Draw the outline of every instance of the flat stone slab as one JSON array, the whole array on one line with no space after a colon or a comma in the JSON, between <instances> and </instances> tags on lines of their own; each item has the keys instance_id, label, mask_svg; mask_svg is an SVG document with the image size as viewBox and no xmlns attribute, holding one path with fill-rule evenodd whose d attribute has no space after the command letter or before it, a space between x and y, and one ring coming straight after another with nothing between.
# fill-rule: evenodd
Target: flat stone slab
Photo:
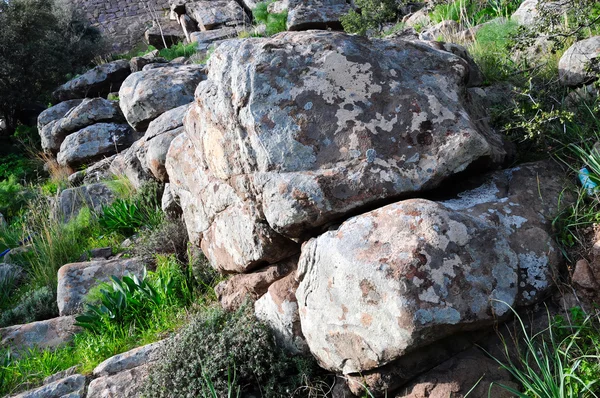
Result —
<instances>
[{"instance_id":1,"label":"flat stone slab","mask_svg":"<svg viewBox=\"0 0 600 398\"><path fill-rule=\"evenodd\" d=\"M74 335L80 328L74 326L75 320L73 316L65 316L57 318L4 328L0 329L0 347L7 347L14 351L20 351L25 349L37 347L41 349L53 349L66 344L71 341Z\"/></svg>"},{"instance_id":2,"label":"flat stone slab","mask_svg":"<svg viewBox=\"0 0 600 398\"><path fill-rule=\"evenodd\" d=\"M72 315L78 313L82 306L84 298L92 288L100 283L109 281L112 275L119 277L129 274L140 276L143 272L144 268L144 264L140 259L135 258L131 259L99 260L93 261L67 264L61 267L58 272L57 302L60 315Z\"/></svg>"},{"instance_id":3,"label":"flat stone slab","mask_svg":"<svg viewBox=\"0 0 600 398\"><path fill-rule=\"evenodd\" d=\"M59 398L67 396L72 398L77 397L83 397L86 381L85 375L76 374L50 383L36 389L27 391L14 396L12 398Z\"/></svg>"}]
</instances>

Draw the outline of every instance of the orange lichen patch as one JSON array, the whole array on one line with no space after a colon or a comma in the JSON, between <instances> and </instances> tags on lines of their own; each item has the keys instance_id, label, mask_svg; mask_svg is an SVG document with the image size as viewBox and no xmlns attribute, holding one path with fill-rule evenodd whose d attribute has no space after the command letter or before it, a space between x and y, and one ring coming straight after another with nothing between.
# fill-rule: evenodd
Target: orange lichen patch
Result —
<instances>
[{"instance_id":1,"label":"orange lichen patch","mask_svg":"<svg viewBox=\"0 0 600 398\"><path fill-rule=\"evenodd\" d=\"M372 324L372 320L373 320L371 315L364 313L361 316L361 324L366 327L368 327Z\"/></svg>"}]
</instances>

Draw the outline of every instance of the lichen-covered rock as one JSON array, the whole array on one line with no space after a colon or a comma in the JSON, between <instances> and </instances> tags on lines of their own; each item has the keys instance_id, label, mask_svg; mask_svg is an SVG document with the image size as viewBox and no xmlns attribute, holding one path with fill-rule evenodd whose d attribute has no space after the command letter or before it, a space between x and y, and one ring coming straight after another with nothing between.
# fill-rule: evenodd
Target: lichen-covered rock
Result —
<instances>
[{"instance_id":1,"label":"lichen-covered rock","mask_svg":"<svg viewBox=\"0 0 600 398\"><path fill-rule=\"evenodd\" d=\"M117 153L122 150L127 148L133 144L141 135L132 130L130 126L126 124L102 123L97 123L82 129L75 133L68 135L61 144L57 157L58 164L75 168L85 164L90 164Z\"/></svg>"},{"instance_id":2,"label":"lichen-covered rock","mask_svg":"<svg viewBox=\"0 0 600 398\"><path fill-rule=\"evenodd\" d=\"M466 169L475 162L484 167L501 163L505 155L501 139L484 124L485 116L475 112L471 97L465 88L470 69L466 61L450 53L433 49L423 43L399 40L375 40L333 32L285 32L267 39L230 40L221 44L209 59L209 78L198 86L195 102L185 119L186 133L172 141L166 164L170 182L180 198L189 234L194 243L199 243L212 264L222 270L242 272L265 263L274 263L298 251L296 241L348 213L372 204L433 188L450 176Z\"/></svg>"},{"instance_id":3,"label":"lichen-covered rock","mask_svg":"<svg viewBox=\"0 0 600 398\"><path fill-rule=\"evenodd\" d=\"M351 7L345 0L296 0L288 2L287 30L292 31L297 31L313 29L334 29L341 30L340 17L348 13Z\"/></svg>"},{"instance_id":4,"label":"lichen-covered rock","mask_svg":"<svg viewBox=\"0 0 600 398\"><path fill-rule=\"evenodd\" d=\"M50 134L44 130L51 130L55 122L60 119L68 112L73 108L79 105L83 100L81 99L75 99L61 102L47 109L40 113L37 123L38 131L41 137Z\"/></svg>"},{"instance_id":5,"label":"lichen-covered rock","mask_svg":"<svg viewBox=\"0 0 600 398\"><path fill-rule=\"evenodd\" d=\"M40 131L42 149L49 153L56 154L60 149L61 144L67 136L95 123L123 123L125 120L121 112L117 101L112 101L101 98L96 98L92 99L85 99L78 105L71 109L53 124L51 129L43 127Z\"/></svg>"},{"instance_id":6,"label":"lichen-covered rock","mask_svg":"<svg viewBox=\"0 0 600 398\"><path fill-rule=\"evenodd\" d=\"M600 36L596 36L575 43L564 53L559 62L559 77L561 84L571 87L581 86L592 82L596 80L600 77Z\"/></svg>"},{"instance_id":7,"label":"lichen-covered rock","mask_svg":"<svg viewBox=\"0 0 600 398\"><path fill-rule=\"evenodd\" d=\"M298 285L297 277L295 271L289 275L271 284L268 290L255 304L255 313L257 318L266 324L272 329L278 344L293 354L307 354L309 350L301 330L300 320L297 300L295 295Z\"/></svg>"},{"instance_id":8,"label":"lichen-covered rock","mask_svg":"<svg viewBox=\"0 0 600 398\"><path fill-rule=\"evenodd\" d=\"M79 374L75 374L42 386L36 389L27 391L14 396L11 398L49 398L78 397L85 397L84 393L86 382L85 376Z\"/></svg>"},{"instance_id":9,"label":"lichen-covered rock","mask_svg":"<svg viewBox=\"0 0 600 398\"><path fill-rule=\"evenodd\" d=\"M335 231L331 231L311 240L303 246L298 269L300 284L297 293L302 329L312 353L325 368L346 373L360 372L380 367L422 347L459 331L482 328L510 315L509 306L518 307L538 302L552 286L554 274L561 261L560 251L551 237L551 221L557 213L557 204L561 191L560 168L549 162L541 162L491 174L485 184L461 194L455 199L437 202L421 199L412 199L395 203L347 220Z\"/></svg>"},{"instance_id":10,"label":"lichen-covered rock","mask_svg":"<svg viewBox=\"0 0 600 398\"><path fill-rule=\"evenodd\" d=\"M205 78L205 67L201 65L186 65L177 67L168 66L157 69L145 70L131 74L124 82L119 92L120 106L129 124L137 131L145 131L151 121L167 111L192 102L194 98L194 92L199 82Z\"/></svg>"},{"instance_id":11,"label":"lichen-covered rock","mask_svg":"<svg viewBox=\"0 0 600 398\"><path fill-rule=\"evenodd\" d=\"M94 68L80 76L60 86L57 90L53 92L53 97L59 101L64 101L72 99L91 98L101 96L105 96L112 92L118 91L122 83L131 72L128 60L118 60L112 62L100 65Z\"/></svg>"},{"instance_id":12,"label":"lichen-covered rock","mask_svg":"<svg viewBox=\"0 0 600 398\"><path fill-rule=\"evenodd\" d=\"M104 183L97 183L86 185L79 187L66 189L61 192L57 201L54 214L59 219L64 222L68 222L71 218L76 217L80 210L84 207L86 207L93 211L97 212L101 210L102 206L107 205L113 202L115 198L113 191Z\"/></svg>"},{"instance_id":13,"label":"lichen-covered rock","mask_svg":"<svg viewBox=\"0 0 600 398\"><path fill-rule=\"evenodd\" d=\"M75 333L80 330L78 327L74 326L75 320L73 316L66 316L20 325L12 326L0 329L0 348L9 348L14 352L19 352L36 347L42 349L53 349L64 345L68 343L72 340Z\"/></svg>"},{"instance_id":14,"label":"lichen-covered rock","mask_svg":"<svg viewBox=\"0 0 600 398\"><path fill-rule=\"evenodd\" d=\"M109 179L112 174L110 171L110 166L113 161L117 155L112 155L101 160L95 163L88 167L84 171L84 177L83 182L86 184L92 184Z\"/></svg>"},{"instance_id":15,"label":"lichen-covered rock","mask_svg":"<svg viewBox=\"0 0 600 398\"><path fill-rule=\"evenodd\" d=\"M145 264L139 259L127 259L101 260L67 264L61 267L58 272L57 302L60 315L72 315L82 311L83 300L90 289L102 282L108 282L111 276L121 277L125 275L135 275L139 277L143 274Z\"/></svg>"},{"instance_id":16,"label":"lichen-covered rock","mask_svg":"<svg viewBox=\"0 0 600 398\"><path fill-rule=\"evenodd\" d=\"M141 396L141 393L150 370L150 365L146 364L112 375L99 377L90 382L86 398L105 398L109 397L130 398L137 398Z\"/></svg>"},{"instance_id":17,"label":"lichen-covered rock","mask_svg":"<svg viewBox=\"0 0 600 398\"><path fill-rule=\"evenodd\" d=\"M164 344L164 340L162 340L157 342L145 345L117 355L107 359L94 368L93 373L94 377L109 376L147 364L158 359L159 350L161 349Z\"/></svg>"},{"instance_id":18,"label":"lichen-covered rock","mask_svg":"<svg viewBox=\"0 0 600 398\"><path fill-rule=\"evenodd\" d=\"M201 0L185 3L186 14L199 24L198 25L202 31L215 29L223 25L240 25L249 22L244 10L235 0Z\"/></svg>"},{"instance_id":19,"label":"lichen-covered rock","mask_svg":"<svg viewBox=\"0 0 600 398\"><path fill-rule=\"evenodd\" d=\"M213 42L230 38L236 37L240 31L240 29L235 27L223 27L223 28L207 31L194 32L190 34L191 42L196 42L200 44L213 43Z\"/></svg>"},{"instance_id":20,"label":"lichen-covered rock","mask_svg":"<svg viewBox=\"0 0 600 398\"><path fill-rule=\"evenodd\" d=\"M297 264L298 258L295 256L279 263L271 265L251 273L235 275L229 279L218 284L215 288L215 292L222 307L228 310L235 310L242 306L247 299L255 301L265 294L271 285L278 280L295 271Z\"/></svg>"}]
</instances>

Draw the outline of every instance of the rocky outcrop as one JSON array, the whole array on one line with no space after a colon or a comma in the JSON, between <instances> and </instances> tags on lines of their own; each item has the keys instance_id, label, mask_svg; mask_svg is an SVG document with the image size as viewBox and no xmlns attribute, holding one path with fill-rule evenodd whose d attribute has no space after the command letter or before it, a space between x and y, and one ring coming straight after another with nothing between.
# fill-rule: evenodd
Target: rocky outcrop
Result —
<instances>
[{"instance_id":1,"label":"rocky outcrop","mask_svg":"<svg viewBox=\"0 0 600 398\"><path fill-rule=\"evenodd\" d=\"M462 193L455 199L436 202L422 199L405 200L347 220L337 230L328 232L304 244L298 270L300 281L297 293L302 329L312 353L325 368L345 373L363 372L383 366L407 354L460 331L482 328L509 315L508 305L516 308L538 302L553 285L553 276L561 261L559 250L551 237L551 221L557 213L557 202L563 186L556 177L561 171L555 164L541 162L489 175L485 184Z\"/></svg>"},{"instance_id":2,"label":"rocky outcrop","mask_svg":"<svg viewBox=\"0 0 600 398\"><path fill-rule=\"evenodd\" d=\"M55 123L63 117L68 112L73 108L79 105L83 100L81 99L75 99L61 102L51 107L40 113L38 117L37 126L39 134L42 138L42 142L44 142L44 137L51 136L51 132L53 127Z\"/></svg>"},{"instance_id":3,"label":"rocky outcrop","mask_svg":"<svg viewBox=\"0 0 600 398\"><path fill-rule=\"evenodd\" d=\"M74 326L75 320L73 316L65 316L42 321L34 322L22 325L16 325L0 329L0 348L9 348L14 352L20 352L31 348L52 349L62 346L68 343L72 340L74 335L80 328Z\"/></svg>"},{"instance_id":4,"label":"rocky outcrop","mask_svg":"<svg viewBox=\"0 0 600 398\"><path fill-rule=\"evenodd\" d=\"M74 99L99 97L104 97L113 92L118 91L122 83L131 72L128 60L118 60L106 64L102 64L60 86L57 90L53 92L53 97L58 101L64 101Z\"/></svg>"},{"instance_id":5,"label":"rocky outcrop","mask_svg":"<svg viewBox=\"0 0 600 398\"><path fill-rule=\"evenodd\" d=\"M340 16L347 14L352 7L344 0L293 0L288 2L287 30L292 31L296 31L314 29L328 29L341 30L342 28L340 21Z\"/></svg>"},{"instance_id":6,"label":"rocky outcrop","mask_svg":"<svg viewBox=\"0 0 600 398\"><path fill-rule=\"evenodd\" d=\"M60 146L60 150L57 156L57 160L60 165L76 168L86 164L90 164L115 154L132 145L141 135L132 130L130 126L125 124L105 123L97 123L82 129L77 132L67 136Z\"/></svg>"},{"instance_id":7,"label":"rocky outcrop","mask_svg":"<svg viewBox=\"0 0 600 398\"><path fill-rule=\"evenodd\" d=\"M242 25L249 22L244 10L235 0L201 0L199 1L190 1L185 4L185 8L186 14L196 22L202 31L215 29L227 25Z\"/></svg>"},{"instance_id":8,"label":"rocky outcrop","mask_svg":"<svg viewBox=\"0 0 600 398\"><path fill-rule=\"evenodd\" d=\"M209 78L198 86L196 100L185 119L186 134L178 136L171 144L166 163L170 181L180 199L190 238L201 246L213 265L224 272L246 272L265 263L275 263L299 250L296 242L354 211L436 187L445 179L475 164L485 167L500 164L505 155L501 139L489 129L464 86L471 69L466 61L450 53L433 49L422 43L399 40L373 40L339 33L310 31L283 33L267 39L231 40L220 45L209 60Z\"/></svg>"},{"instance_id":9,"label":"rocky outcrop","mask_svg":"<svg viewBox=\"0 0 600 398\"><path fill-rule=\"evenodd\" d=\"M65 397L74 398L85 397L85 391L86 380L85 376L79 374L75 374L59 380L46 384L39 388L21 393L12 397L13 398L60 398Z\"/></svg>"},{"instance_id":10,"label":"rocky outcrop","mask_svg":"<svg viewBox=\"0 0 600 398\"><path fill-rule=\"evenodd\" d=\"M199 82L205 78L205 67L201 65L186 65L177 67L170 66L157 69L152 69L134 73L127 78L119 91L120 103L121 108L129 124L137 131L145 131L151 121L167 111L189 103L193 100L194 92Z\"/></svg>"},{"instance_id":11,"label":"rocky outcrop","mask_svg":"<svg viewBox=\"0 0 600 398\"><path fill-rule=\"evenodd\" d=\"M71 218L76 217L82 208L86 207L95 212L99 212L104 205L108 205L114 201L115 196L111 189L104 183L96 183L80 187L65 189L59 194L54 213L56 217L64 222L68 222Z\"/></svg>"},{"instance_id":12,"label":"rocky outcrop","mask_svg":"<svg viewBox=\"0 0 600 398\"><path fill-rule=\"evenodd\" d=\"M83 303L85 297L92 287L96 286L100 283L110 281L111 276L121 277L125 275L135 275L140 278L143 273L145 266L141 260L135 259L123 259L105 260L67 264L61 267L58 272L57 302L60 315L72 315L81 312Z\"/></svg>"},{"instance_id":13,"label":"rocky outcrop","mask_svg":"<svg viewBox=\"0 0 600 398\"><path fill-rule=\"evenodd\" d=\"M265 294L271 285L275 282L294 272L297 264L298 258L295 256L274 265L271 265L252 273L235 275L229 279L218 284L215 288L215 292L222 307L228 310L235 310L242 306L246 300L250 300L255 301Z\"/></svg>"},{"instance_id":14,"label":"rocky outcrop","mask_svg":"<svg viewBox=\"0 0 600 398\"><path fill-rule=\"evenodd\" d=\"M52 128L44 128L40 129L41 145L45 152L55 154L60 150L60 146L67 136L95 123L123 123L125 120L119 108L118 102L114 101L110 101L102 98L96 98L92 99L85 99L75 107L70 110L52 124Z\"/></svg>"},{"instance_id":15,"label":"rocky outcrop","mask_svg":"<svg viewBox=\"0 0 600 398\"><path fill-rule=\"evenodd\" d=\"M596 81L600 76L600 36L596 36L575 43L564 53L559 62L559 77L561 84L571 87L581 86Z\"/></svg>"}]
</instances>

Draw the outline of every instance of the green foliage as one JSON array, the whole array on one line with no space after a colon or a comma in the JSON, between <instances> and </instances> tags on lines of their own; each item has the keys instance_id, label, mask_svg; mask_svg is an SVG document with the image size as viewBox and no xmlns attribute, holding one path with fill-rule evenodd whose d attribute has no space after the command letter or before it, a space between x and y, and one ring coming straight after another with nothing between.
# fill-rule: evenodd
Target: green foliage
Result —
<instances>
[{"instance_id":1,"label":"green foliage","mask_svg":"<svg viewBox=\"0 0 600 398\"><path fill-rule=\"evenodd\" d=\"M252 11L254 20L256 24L265 24L266 28L265 32L266 36L271 36L277 33L287 30L287 11L280 13L268 13L268 6L270 2L259 2L256 6Z\"/></svg>"},{"instance_id":2,"label":"green foliage","mask_svg":"<svg viewBox=\"0 0 600 398\"><path fill-rule=\"evenodd\" d=\"M185 44L181 42L168 48L161 49L159 52L160 56L164 58L169 61L181 57L189 57L197 52L197 44L195 43ZM153 50L155 49L149 45L149 49Z\"/></svg>"},{"instance_id":3,"label":"green foliage","mask_svg":"<svg viewBox=\"0 0 600 398\"><path fill-rule=\"evenodd\" d=\"M12 309L4 311L0 317L0 327L4 327L17 324L23 324L41 320L49 319L58 315L58 309L56 305L56 298L54 294L48 287L44 286L36 290L29 292L22 297L18 305Z\"/></svg>"},{"instance_id":4,"label":"green foliage","mask_svg":"<svg viewBox=\"0 0 600 398\"><path fill-rule=\"evenodd\" d=\"M573 317L568 324L563 317L553 320L548 317L549 326L543 330L534 334L529 333L522 320L515 311L517 326L521 337L522 345L517 347L517 359L511 358L509 346L504 339L505 361L494 358L502 368L507 370L522 386L522 391L518 391L510 386L498 384L503 388L518 397L527 398L531 397L550 398L568 398L597 396L600 367L600 354L597 344L600 338L600 331L598 327L598 320L588 316L582 316L579 309L571 312L580 318Z\"/></svg>"},{"instance_id":5,"label":"green foliage","mask_svg":"<svg viewBox=\"0 0 600 398\"><path fill-rule=\"evenodd\" d=\"M395 21L399 15L398 3L393 0L356 0L355 4L358 10L351 9L348 13L342 16L340 20L345 31L349 33L353 33L361 35L365 35L369 29L381 32L385 23Z\"/></svg>"},{"instance_id":6,"label":"green foliage","mask_svg":"<svg viewBox=\"0 0 600 398\"><path fill-rule=\"evenodd\" d=\"M0 2L0 112L6 119L10 130L14 129L17 125L19 111L25 109L28 104L47 98L49 92L62 82L67 73L88 65L101 46L100 33L79 16L72 5L65 1L57 2L50 0L11 0Z\"/></svg>"},{"instance_id":7,"label":"green foliage","mask_svg":"<svg viewBox=\"0 0 600 398\"><path fill-rule=\"evenodd\" d=\"M523 0L457 0L453 2L438 4L430 14L430 18L435 24L447 20L453 20L467 26L477 25L499 17L508 17L514 13Z\"/></svg>"},{"instance_id":8,"label":"green foliage","mask_svg":"<svg viewBox=\"0 0 600 398\"><path fill-rule=\"evenodd\" d=\"M22 272L19 268L8 265L0 266L0 303L5 303L9 301L11 297L11 294L15 289L19 280L22 276ZM0 318L0 324L2 323L1 316ZM4 314L2 312L2 317Z\"/></svg>"},{"instance_id":9,"label":"green foliage","mask_svg":"<svg viewBox=\"0 0 600 398\"><path fill-rule=\"evenodd\" d=\"M8 179L12 176L18 181L26 180L29 181L36 177L39 171L36 163L22 154L13 153L8 155L0 157L0 181Z\"/></svg>"},{"instance_id":10,"label":"green foliage","mask_svg":"<svg viewBox=\"0 0 600 398\"><path fill-rule=\"evenodd\" d=\"M10 175L7 180L0 181L0 212L6 217L10 219L18 215L33 196L32 192L18 182L16 177L14 175Z\"/></svg>"}]
</instances>

